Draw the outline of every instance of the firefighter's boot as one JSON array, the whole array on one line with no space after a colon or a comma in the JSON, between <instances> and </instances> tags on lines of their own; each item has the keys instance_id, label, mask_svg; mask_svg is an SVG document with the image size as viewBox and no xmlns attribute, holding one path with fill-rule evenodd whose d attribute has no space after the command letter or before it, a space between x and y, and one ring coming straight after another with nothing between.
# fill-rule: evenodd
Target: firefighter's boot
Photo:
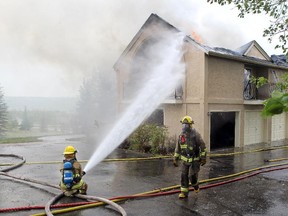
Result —
<instances>
[{"instance_id":1,"label":"firefighter's boot","mask_svg":"<svg viewBox=\"0 0 288 216\"><path fill-rule=\"evenodd\" d=\"M200 191L200 189L198 185L194 186L194 191L197 193L201 192Z\"/></svg>"},{"instance_id":2,"label":"firefighter's boot","mask_svg":"<svg viewBox=\"0 0 288 216\"><path fill-rule=\"evenodd\" d=\"M188 193L182 192L181 192L178 197L180 199L184 199L188 197Z\"/></svg>"}]
</instances>

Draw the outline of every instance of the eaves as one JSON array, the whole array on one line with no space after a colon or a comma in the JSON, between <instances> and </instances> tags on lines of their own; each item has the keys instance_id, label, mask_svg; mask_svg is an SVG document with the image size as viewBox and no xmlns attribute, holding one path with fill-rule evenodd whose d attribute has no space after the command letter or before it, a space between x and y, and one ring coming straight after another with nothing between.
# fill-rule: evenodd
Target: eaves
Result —
<instances>
[{"instance_id":1,"label":"eaves","mask_svg":"<svg viewBox=\"0 0 288 216\"><path fill-rule=\"evenodd\" d=\"M245 63L248 63L260 66L264 66L272 68L279 69L288 70L288 67L282 66L277 65L272 63L273 62L264 61L266 60L257 59L250 57L241 56L229 55L212 51L209 51L205 53L208 55L222 58L229 59Z\"/></svg>"}]
</instances>

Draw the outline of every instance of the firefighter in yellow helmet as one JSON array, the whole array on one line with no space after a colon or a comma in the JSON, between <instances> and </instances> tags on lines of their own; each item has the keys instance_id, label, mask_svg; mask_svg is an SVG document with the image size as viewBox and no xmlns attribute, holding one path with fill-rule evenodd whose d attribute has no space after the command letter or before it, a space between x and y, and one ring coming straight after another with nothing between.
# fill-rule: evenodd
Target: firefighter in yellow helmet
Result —
<instances>
[{"instance_id":1,"label":"firefighter in yellow helmet","mask_svg":"<svg viewBox=\"0 0 288 216\"><path fill-rule=\"evenodd\" d=\"M190 116L186 116L180 121L182 124L182 131L179 136L178 141L176 145L173 163L174 163L174 166L178 166L179 160L183 161L182 162L181 181L181 192L179 195L179 199L182 199L188 197L189 187L189 181L191 182L191 186L194 187L194 191L198 193L200 191L198 183L198 174L200 170L200 165L203 166L206 162L206 158L207 150L204 142L200 135L191 125L195 123Z\"/></svg>"},{"instance_id":2,"label":"firefighter in yellow helmet","mask_svg":"<svg viewBox=\"0 0 288 216\"><path fill-rule=\"evenodd\" d=\"M78 193L82 194L86 194L88 186L82 179L83 175L85 175L85 173L82 169L81 164L77 161L76 156L77 150L72 146L67 146L64 150L63 154L64 158L63 163L60 169L61 175L62 173L62 178L60 183L60 187L63 193L67 196L71 196L74 194Z\"/></svg>"}]
</instances>

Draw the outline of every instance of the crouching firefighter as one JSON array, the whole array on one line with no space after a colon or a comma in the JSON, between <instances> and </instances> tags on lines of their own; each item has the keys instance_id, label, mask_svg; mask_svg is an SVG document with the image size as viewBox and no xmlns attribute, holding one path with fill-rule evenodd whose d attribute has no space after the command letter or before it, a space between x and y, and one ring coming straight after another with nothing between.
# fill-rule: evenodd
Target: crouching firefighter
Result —
<instances>
[{"instance_id":1,"label":"crouching firefighter","mask_svg":"<svg viewBox=\"0 0 288 216\"><path fill-rule=\"evenodd\" d=\"M88 186L82 179L83 175L85 175L85 173L82 169L81 164L77 161L76 156L77 150L72 146L67 146L64 151L63 153L64 157L63 163L61 167L60 171L62 175L62 179L60 183L60 187L65 196L71 196L74 194L78 193L82 194L86 194Z\"/></svg>"},{"instance_id":2,"label":"crouching firefighter","mask_svg":"<svg viewBox=\"0 0 288 216\"><path fill-rule=\"evenodd\" d=\"M198 183L198 174L200 170L200 165L203 166L206 162L207 148L206 150L205 144L201 136L191 125L195 123L190 116L186 116L180 121L182 124L182 131L178 139L175 150L174 158L173 162L174 166L178 166L179 160L183 161L182 162L181 169L181 192L179 195L179 199L188 197L189 187L189 181L191 182L191 186L194 187L194 191L197 193L200 191Z\"/></svg>"}]
</instances>

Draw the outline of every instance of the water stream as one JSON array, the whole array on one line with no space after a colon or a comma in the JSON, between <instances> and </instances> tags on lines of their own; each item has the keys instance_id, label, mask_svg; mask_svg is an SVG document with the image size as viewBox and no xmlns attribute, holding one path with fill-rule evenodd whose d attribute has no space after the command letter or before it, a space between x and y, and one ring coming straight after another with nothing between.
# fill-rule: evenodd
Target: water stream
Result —
<instances>
[{"instance_id":1,"label":"water stream","mask_svg":"<svg viewBox=\"0 0 288 216\"><path fill-rule=\"evenodd\" d=\"M181 61L183 56L183 43L184 35L177 33L173 33L172 35L168 35L165 39L166 43L163 43L160 51L161 61L153 67L145 84L133 101L99 145L89 160L84 169L86 173L104 159L126 139L146 118L150 116L153 112L171 93L183 78L185 70L185 64ZM145 62L141 63L145 65Z\"/></svg>"}]
</instances>

